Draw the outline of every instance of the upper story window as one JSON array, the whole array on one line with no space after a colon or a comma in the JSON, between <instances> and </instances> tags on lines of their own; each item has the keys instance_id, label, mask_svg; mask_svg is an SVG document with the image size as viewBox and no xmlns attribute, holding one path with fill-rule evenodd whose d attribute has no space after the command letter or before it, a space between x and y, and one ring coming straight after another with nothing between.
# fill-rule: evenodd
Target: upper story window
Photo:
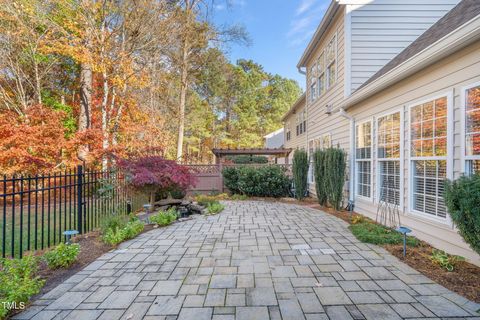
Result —
<instances>
[{"instance_id":1,"label":"upper story window","mask_svg":"<svg viewBox=\"0 0 480 320\"><path fill-rule=\"evenodd\" d=\"M367 198L371 198L371 169L372 165L371 161L372 155L372 125L371 120L357 125L356 128L356 155L357 187L357 195Z\"/></svg>"},{"instance_id":2,"label":"upper story window","mask_svg":"<svg viewBox=\"0 0 480 320\"><path fill-rule=\"evenodd\" d=\"M303 134L305 131L306 133L306 111L304 110L300 112L299 112L296 117L296 134L297 136Z\"/></svg>"},{"instance_id":3,"label":"upper story window","mask_svg":"<svg viewBox=\"0 0 480 320\"><path fill-rule=\"evenodd\" d=\"M465 90L465 144L466 172L467 174L480 173L480 84Z\"/></svg>"},{"instance_id":4,"label":"upper story window","mask_svg":"<svg viewBox=\"0 0 480 320\"><path fill-rule=\"evenodd\" d=\"M411 140L411 145L412 189L412 209L417 212L424 213L435 217L446 218L446 209L443 197L444 191L444 185L447 174L447 98L443 97L418 105L412 106L410 112Z\"/></svg>"},{"instance_id":5,"label":"upper story window","mask_svg":"<svg viewBox=\"0 0 480 320\"><path fill-rule=\"evenodd\" d=\"M333 37L333 38L327 46L325 50L325 61L327 77L327 89L331 87L335 84L337 75L336 72L336 67L337 45L336 36Z\"/></svg>"},{"instance_id":6,"label":"upper story window","mask_svg":"<svg viewBox=\"0 0 480 320\"><path fill-rule=\"evenodd\" d=\"M326 86L325 83L326 79L325 74L325 63L324 54L323 51L319 58L317 63L317 67L318 81L317 80L318 86L318 94L319 98L326 90Z\"/></svg>"},{"instance_id":7,"label":"upper story window","mask_svg":"<svg viewBox=\"0 0 480 320\"><path fill-rule=\"evenodd\" d=\"M379 200L387 202L396 205L400 205L400 158L401 132L401 119L400 112L394 113L377 118L377 150L379 182Z\"/></svg>"},{"instance_id":8,"label":"upper story window","mask_svg":"<svg viewBox=\"0 0 480 320\"><path fill-rule=\"evenodd\" d=\"M310 69L309 73L309 77L310 95L310 100L311 102L315 101L317 97L316 80L316 71L317 67L315 63Z\"/></svg>"},{"instance_id":9,"label":"upper story window","mask_svg":"<svg viewBox=\"0 0 480 320\"><path fill-rule=\"evenodd\" d=\"M310 92L309 97L311 103L321 96L331 87L336 83L337 77L336 63L337 59L337 39L336 34L325 47L322 51L318 59L310 69L308 70L307 85Z\"/></svg>"},{"instance_id":10,"label":"upper story window","mask_svg":"<svg viewBox=\"0 0 480 320\"><path fill-rule=\"evenodd\" d=\"M289 141L291 139L290 122L286 122L285 125L285 137L286 141Z\"/></svg>"}]
</instances>

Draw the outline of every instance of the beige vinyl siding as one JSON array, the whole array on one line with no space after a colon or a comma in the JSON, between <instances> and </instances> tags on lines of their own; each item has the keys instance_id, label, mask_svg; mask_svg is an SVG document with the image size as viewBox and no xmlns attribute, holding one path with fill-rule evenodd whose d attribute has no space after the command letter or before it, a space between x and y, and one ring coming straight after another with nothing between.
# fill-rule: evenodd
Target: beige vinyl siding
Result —
<instances>
[{"instance_id":1,"label":"beige vinyl siding","mask_svg":"<svg viewBox=\"0 0 480 320\"><path fill-rule=\"evenodd\" d=\"M349 113L354 116L356 121L371 119L375 121L379 116L391 111L402 110L404 123L403 138L403 205L400 209L402 224L413 229L416 236L450 253L462 255L475 263L480 264L480 256L473 252L457 233L450 221L446 218L445 223L435 221L409 211L410 191L410 157L409 132L410 127L409 114L409 107L417 102L441 95L452 94L451 105L453 109L453 130L448 132L453 135L453 143L452 152L448 151L448 155L453 157L453 177L457 179L462 173L462 163L461 144L464 134L461 125L461 88L470 84L480 81L480 43L477 42L417 73L349 109ZM377 160L372 163L372 178L374 201L370 202L356 199L355 210L370 217L375 218L378 202L376 189L377 175ZM374 127L373 152L374 160L377 155L375 125Z\"/></svg>"},{"instance_id":2,"label":"beige vinyl siding","mask_svg":"<svg viewBox=\"0 0 480 320\"><path fill-rule=\"evenodd\" d=\"M297 114L302 113L305 109L305 105L303 104L298 106L296 110L288 116L285 120L285 128L284 133L286 136L287 129L290 129L290 134L291 138L288 142L285 135L285 142L284 144L285 148L289 148L293 150L300 149L304 148L306 151L306 139L307 133L305 132L297 136L296 133L296 124L297 126L296 120ZM292 164L293 154L294 152L292 151L289 156L289 164ZM307 131L308 129L308 122L307 124Z\"/></svg>"},{"instance_id":3,"label":"beige vinyl siding","mask_svg":"<svg viewBox=\"0 0 480 320\"><path fill-rule=\"evenodd\" d=\"M311 93L307 92L307 135L306 144L313 139L319 138L326 134L331 134L331 146L339 146L348 152L349 150L349 121L338 115L338 109L341 105L344 95L344 45L345 41L344 36L344 10L339 10L331 25L325 35L319 43L315 51L307 62L307 70L310 70L312 64L316 62L322 51L335 34L337 38L337 76L336 83L312 103L309 99ZM326 104L333 107L331 115L326 114ZM315 189L314 184L310 184L310 192L315 193Z\"/></svg>"},{"instance_id":4,"label":"beige vinyl siding","mask_svg":"<svg viewBox=\"0 0 480 320\"><path fill-rule=\"evenodd\" d=\"M422 0L407 0L403 1L385 0L374 0L362 5L349 5L347 10L351 12L351 28L350 32L351 44L351 63L350 70L351 92L353 92L369 78L405 48L456 5L461 0L444 0L440 1Z\"/></svg>"}]
</instances>

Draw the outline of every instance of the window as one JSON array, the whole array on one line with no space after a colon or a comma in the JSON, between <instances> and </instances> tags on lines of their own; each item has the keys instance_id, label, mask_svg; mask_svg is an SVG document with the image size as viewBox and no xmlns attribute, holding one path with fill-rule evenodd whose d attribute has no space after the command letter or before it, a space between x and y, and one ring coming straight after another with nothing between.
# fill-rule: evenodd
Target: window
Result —
<instances>
[{"instance_id":1,"label":"window","mask_svg":"<svg viewBox=\"0 0 480 320\"><path fill-rule=\"evenodd\" d=\"M480 173L480 85L472 87L465 90L465 140L466 174Z\"/></svg>"},{"instance_id":2,"label":"window","mask_svg":"<svg viewBox=\"0 0 480 320\"><path fill-rule=\"evenodd\" d=\"M410 113L411 137L411 143L410 148L411 152L412 182L412 209L417 212L424 213L435 217L446 218L446 210L443 198L447 167L447 98L443 97L438 99L411 107Z\"/></svg>"},{"instance_id":3,"label":"window","mask_svg":"<svg viewBox=\"0 0 480 320\"><path fill-rule=\"evenodd\" d=\"M303 132L306 132L306 123L307 125L306 117L307 119L306 115L306 111L304 109L303 114Z\"/></svg>"},{"instance_id":4,"label":"window","mask_svg":"<svg viewBox=\"0 0 480 320\"><path fill-rule=\"evenodd\" d=\"M371 151L372 141L371 137L372 131L372 125L370 121L356 125L356 158L357 180L357 194L362 197L371 198L371 156L372 152Z\"/></svg>"},{"instance_id":5,"label":"window","mask_svg":"<svg viewBox=\"0 0 480 320\"><path fill-rule=\"evenodd\" d=\"M310 68L309 76L310 82L310 101L312 102L316 100L317 89L316 88L316 71L317 67L318 66L314 65Z\"/></svg>"},{"instance_id":6,"label":"window","mask_svg":"<svg viewBox=\"0 0 480 320\"><path fill-rule=\"evenodd\" d=\"M291 133L289 129L287 129L286 134L286 139L288 142L291 138Z\"/></svg>"},{"instance_id":7,"label":"window","mask_svg":"<svg viewBox=\"0 0 480 320\"><path fill-rule=\"evenodd\" d=\"M326 134L322 136L322 147L323 149L330 148L331 146L331 136L330 134Z\"/></svg>"},{"instance_id":8,"label":"window","mask_svg":"<svg viewBox=\"0 0 480 320\"><path fill-rule=\"evenodd\" d=\"M326 89L325 84L325 63L324 54L323 51L319 58L317 65L318 83L318 95L319 97L324 93Z\"/></svg>"},{"instance_id":9,"label":"window","mask_svg":"<svg viewBox=\"0 0 480 320\"><path fill-rule=\"evenodd\" d=\"M401 132L401 120L400 111L386 116L379 117L377 121L377 142L378 174L378 190L379 200L387 202L396 205L400 205L400 154Z\"/></svg>"},{"instance_id":10,"label":"window","mask_svg":"<svg viewBox=\"0 0 480 320\"><path fill-rule=\"evenodd\" d=\"M306 133L306 112L305 110L297 114L296 119L296 134L297 136L303 134L305 131Z\"/></svg>"},{"instance_id":11,"label":"window","mask_svg":"<svg viewBox=\"0 0 480 320\"><path fill-rule=\"evenodd\" d=\"M336 47L337 45L336 40L336 36L333 37L333 38L327 46L325 51L326 51L325 55L327 76L327 88L331 87L335 84L336 80Z\"/></svg>"}]
</instances>

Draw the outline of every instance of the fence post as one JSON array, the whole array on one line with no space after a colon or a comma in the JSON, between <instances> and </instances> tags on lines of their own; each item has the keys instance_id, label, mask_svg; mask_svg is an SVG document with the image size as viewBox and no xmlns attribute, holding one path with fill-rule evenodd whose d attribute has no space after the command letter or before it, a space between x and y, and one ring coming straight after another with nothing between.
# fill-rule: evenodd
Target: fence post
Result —
<instances>
[{"instance_id":1,"label":"fence post","mask_svg":"<svg viewBox=\"0 0 480 320\"><path fill-rule=\"evenodd\" d=\"M78 164L77 169L77 229L80 235L83 233L83 180L83 166Z\"/></svg>"},{"instance_id":2,"label":"fence post","mask_svg":"<svg viewBox=\"0 0 480 320\"><path fill-rule=\"evenodd\" d=\"M219 188L220 193L224 193L225 190L224 185L223 175L222 173L223 169L223 165L221 161L218 164L219 178L220 184Z\"/></svg>"}]
</instances>

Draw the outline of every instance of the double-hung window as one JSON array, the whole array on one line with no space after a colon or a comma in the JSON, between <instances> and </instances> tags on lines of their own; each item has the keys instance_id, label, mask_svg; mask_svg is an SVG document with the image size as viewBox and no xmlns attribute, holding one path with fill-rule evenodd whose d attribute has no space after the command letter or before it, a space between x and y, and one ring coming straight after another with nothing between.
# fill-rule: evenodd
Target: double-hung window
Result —
<instances>
[{"instance_id":1,"label":"double-hung window","mask_svg":"<svg viewBox=\"0 0 480 320\"><path fill-rule=\"evenodd\" d=\"M474 173L480 173L480 84L466 89L464 93L465 95L464 99L465 103L465 155L466 163L465 172L468 176Z\"/></svg>"},{"instance_id":2,"label":"double-hung window","mask_svg":"<svg viewBox=\"0 0 480 320\"><path fill-rule=\"evenodd\" d=\"M377 185L379 200L384 201L394 205L400 205L400 198L401 194L400 189L400 179L401 129L401 116L399 112L394 113L377 118L377 149L378 171L378 187Z\"/></svg>"},{"instance_id":3,"label":"double-hung window","mask_svg":"<svg viewBox=\"0 0 480 320\"><path fill-rule=\"evenodd\" d=\"M322 52L318 60L317 66L318 82L317 80L318 86L318 96L320 97L326 90L326 85L325 66L325 56L323 52Z\"/></svg>"},{"instance_id":4,"label":"double-hung window","mask_svg":"<svg viewBox=\"0 0 480 320\"><path fill-rule=\"evenodd\" d=\"M371 171L372 165L372 121L360 123L356 127L356 161L357 183L356 189L358 194L356 195L367 198L372 198L372 184L371 186L372 179L372 175Z\"/></svg>"},{"instance_id":5,"label":"double-hung window","mask_svg":"<svg viewBox=\"0 0 480 320\"><path fill-rule=\"evenodd\" d=\"M337 47L336 36L334 36L327 46L325 52L325 61L327 77L327 88L331 87L335 84L336 80L336 51Z\"/></svg>"},{"instance_id":6,"label":"double-hung window","mask_svg":"<svg viewBox=\"0 0 480 320\"><path fill-rule=\"evenodd\" d=\"M315 101L317 96L316 81L316 72L317 66L314 64L310 69L309 75L310 83L310 100L311 102Z\"/></svg>"},{"instance_id":7,"label":"double-hung window","mask_svg":"<svg viewBox=\"0 0 480 320\"><path fill-rule=\"evenodd\" d=\"M412 185L411 209L415 212L426 214L433 217L442 218L446 218L446 207L443 199L444 189L444 183L447 176L447 97L443 97L418 105L412 106L410 110L410 124L411 128L410 141Z\"/></svg>"}]
</instances>

